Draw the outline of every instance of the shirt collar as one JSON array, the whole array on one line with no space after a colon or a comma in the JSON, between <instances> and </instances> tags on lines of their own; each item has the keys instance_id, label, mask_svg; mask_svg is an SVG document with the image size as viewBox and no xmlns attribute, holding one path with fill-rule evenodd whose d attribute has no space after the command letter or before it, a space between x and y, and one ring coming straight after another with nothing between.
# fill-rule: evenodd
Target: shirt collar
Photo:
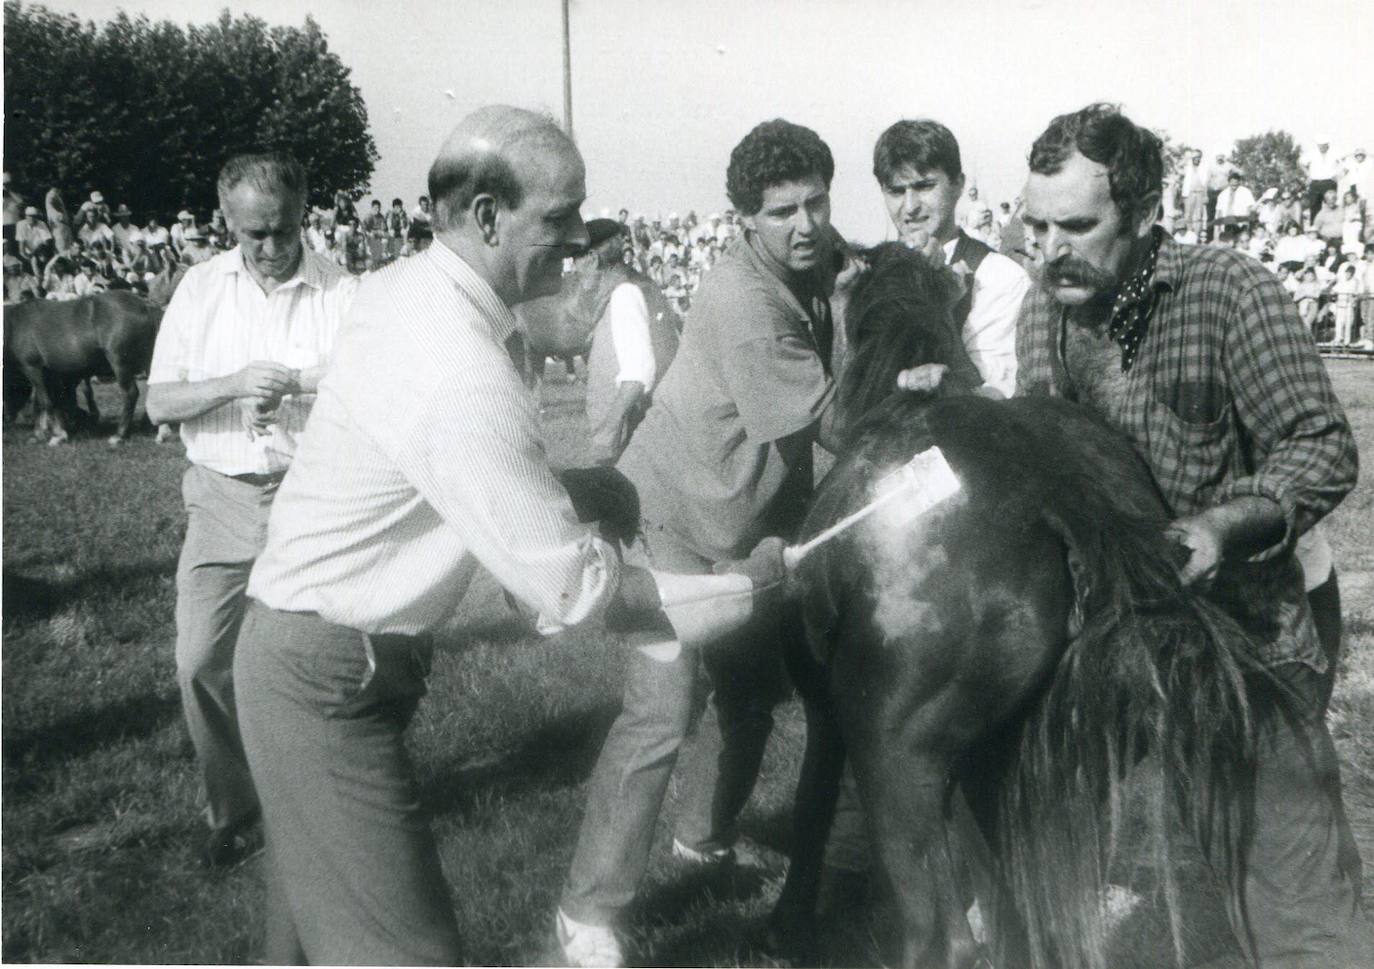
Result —
<instances>
[{"instance_id":1,"label":"shirt collar","mask_svg":"<svg viewBox=\"0 0 1374 969\"><path fill-rule=\"evenodd\" d=\"M413 258L427 257L439 270L451 278L479 309L490 327L494 337L504 345L517 330L516 319L512 311L500 298L488 282L484 279L460 256L436 237L422 255Z\"/></svg>"},{"instance_id":2,"label":"shirt collar","mask_svg":"<svg viewBox=\"0 0 1374 969\"><path fill-rule=\"evenodd\" d=\"M323 289L325 282L323 272L313 258L313 252L303 244L301 258L295 271L291 278L281 283L275 288L274 292L282 291L298 285L306 285L316 289ZM236 245L232 250L218 257L215 261L220 272L226 275L246 272L246 265L243 258L241 247Z\"/></svg>"}]
</instances>

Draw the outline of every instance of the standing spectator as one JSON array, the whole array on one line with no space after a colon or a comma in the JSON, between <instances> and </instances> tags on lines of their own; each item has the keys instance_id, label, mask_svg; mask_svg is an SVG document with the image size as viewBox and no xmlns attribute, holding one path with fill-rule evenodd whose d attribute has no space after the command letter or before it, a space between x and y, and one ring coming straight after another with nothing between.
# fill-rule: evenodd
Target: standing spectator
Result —
<instances>
[{"instance_id":1,"label":"standing spectator","mask_svg":"<svg viewBox=\"0 0 1374 969\"><path fill-rule=\"evenodd\" d=\"M1341 171L1341 165L1330 151L1329 141L1321 140L1316 143L1316 149L1302 159L1302 166L1307 174L1307 209L1309 217L1314 218L1323 207L1326 192L1336 192Z\"/></svg>"},{"instance_id":2,"label":"standing spectator","mask_svg":"<svg viewBox=\"0 0 1374 969\"><path fill-rule=\"evenodd\" d=\"M1217 201L1222 192L1228 187L1230 176L1234 170L1234 166L1230 163L1224 153L1218 153L1208 171L1207 184L1207 226L1212 227L1212 233L1204 236L1206 238L1215 239L1215 225Z\"/></svg>"},{"instance_id":3,"label":"standing spectator","mask_svg":"<svg viewBox=\"0 0 1374 969\"><path fill-rule=\"evenodd\" d=\"M327 255L329 248L329 241L322 225L322 218L320 212L312 210L307 217L308 223L304 231L304 238L306 243L313 252L322 255Z\"/></svg>"},{"instance_id":4,"label":"standing spectator","mask_svg":"<svg viewBox=\"0 0 1374 969\"><path fill-rule=\"evenodd\" d=\"M116 222L111 231L113 235L115 248L126 259L132 255L134 249L133 242L142 237L142 232L137 225L131 223L132 211L122 202L114 211Z\"/></svg>"},{"instance_id":5,"label":"standing spectator","mask_svg":"<svg viewBox=\"0 0 1374 969\"><path fill-rule=\"evenodd\" d=\"M430 245L433 239L432 221L433 217L431 200L426 194L419 197L417 207L411 211L409 237L416 252L422 251Z\"/></svg>"},{"instance_id":6,"label":"standing spectator","mask_svg":"<svg viewBox=\"0 0 1374 969\"><path fill-rule=\"evenodd\" d=\"M1333 343L1345 347L1350 347L1355 313L1361 286L1357 265L1347 261L1339 266L1332 288L1333 302L1333 312L1335 328Z\"/></svg>"},{"instance_id":7,"label":"standing spectator","mask_svg":"<svg viewBox=\"0 0 1374 969\"><path fill-rule=\"evenodd\" d=\"M410 221L404 207L403 201L399 198L394 198L386 218L387 234L386 256L389 261L399 257L401 250L408 235Z\"/></svg>"},{"instance_id":8,"label":"standing spectator","mask_svg":"<svg viewBox=\"0 0 1374 969\"><path fill-rule=\"evenodd\" d=\"M388 231L387 220L379 199L371 200L370 212L361 224L368 241L368 270L376 269L386 261L386 251Z\"/></svg>"},{"instance_id":9,"label":"standing spectator","mask_svg":"<svg viewBox=\"0 0 1374 969\"><path fill-rule=\"evenodd\" d=\"M1352 257L1357 257L1361 251L1361 244L1366 216L1365 207L1354 186L1346 190L1342 202L1343 219L1342 224L1342 251Z\"/></svg>"},{"instance_id":10,"label":"standing spectator","mask_svg":"<svg viewBox=\"0 0 1374 969\"><path fill-rule=\"evenodd\" d=\"M176 665L184 712L200 765L207 831L200 860L211 868L233 863L251 850L259 803L240 737L232 671L236 637L245 611L248 575L267 538L267 520L279 485L292 460L342 320L357 284L302 245L300 228L306 195L306 175L298 162L282 153L231 157L218 176L218 196L239 246L189 270L171 299L157 337L147 388L147 412L157 424L179 421L189 464L182 483L188 522L177 573Z\"/></svg>"},{"instance_id":11,"label":"standing spectator","mask_svg":"<svg viewBox=\"0 0 1374 969\"><path fill-rule=\"evenodd\" d=\"M1183 174L1181 185L1181 192L1184 204L1184 218L1197 239L1201 238L1208 220L1207 207L1207 194L1209 175L1202 151L1194 148L1190 153Z\"/></svg>"},{"instance_id":12,"label":"standing spectator","mask_svg":"<svg viewBox=\"0 0 1374 969\"><path fill-rule=\"evenodd\" d=\"M1360 290L1359 317L1361 344L1374 350L1374 242L1365 244L1359 265Z\"/></svg>"},{"instance_id":13,"label":"standing spectator","mask_svg":"<svg viewBox=\"0 0 1374 969\"><path fill-rule=\"evenodd\" d=\"M3 180L3 239L7 242L14 241L16 237L17 226L23 217L24 205L24 199L10 188L11 176L6 169L0 176Z\"/></svg>"},{"instance_id":14,"label":"standing spectator","mask_svg":"<svg viewBox=\"0 0 1374 969\"><path fill-rule=\"evenodd\" d=\"M226 221L222 210L217 208L213 211L211 221L203 230L206 235L209 248L216 252L226 251L234 246L233 234Z\"/></svg>"},{"instance_id":15,"label":"standing spectator","mask_svg":"<svg viewBox=\"0 0 1374 969\"><path fill-rule=\"evenodd\" d=\"M1361 199L1368 199L1374 196L1374 159L1368 158L1364 147L1355 148L1350 158L1346 159L1343 168L1343 173L1339 187L1342 192L1354 188Z\"/></svg>"},{"instance_id":16,"label":"standing spectator","mask_svg":"<svg viewBox=\"0 0 1374 969\"><path fill-rule=\"evenodd\" d=\"M346 226L347 234L343 248L345 256L345 265L349 272L355 274L361 274L369 268L370 242L368 235L363 229L358 218L354 217Z\"/></svg>"},{"instance_id":17,"label":"standing spectator","mask_svg":"<svg viewBox=\"0 0 1374 969\"><path fill-rule=\"evenodd\" d=\"M57 188L50 188L45 197L45 203L48 225L53 237L55 252L65 253L74 242L74 234L68 212Z\"/></svg>"},{"instance_id":18,"label":"standing spectator","mask_svg":"<svg viewBox=\"0 0 1374 969\"><path fill-rule=\"evenodd\" d=\"M341 226L346 227L351 226L355 219L359 218L354 202L347 192L340 190L335 192L333 214L333 223L336 229Z\"/></svg>"}]
</instances>

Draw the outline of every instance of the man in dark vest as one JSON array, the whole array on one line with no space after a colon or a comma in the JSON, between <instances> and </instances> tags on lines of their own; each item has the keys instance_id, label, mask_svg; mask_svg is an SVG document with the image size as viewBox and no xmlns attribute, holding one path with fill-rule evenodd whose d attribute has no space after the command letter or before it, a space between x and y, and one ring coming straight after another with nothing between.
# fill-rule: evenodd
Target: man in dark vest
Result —
<instances>
[{"instance_id":1,"label":"man in dark vest","mask_svg":"<svg viewBox=\"0 0 1374 969\"><path fill-rule=\"evenodd\" d=\"M596 219L586 223L591 242L587 253L577 261L577 295L567 303L566 312L578 316L581 330L593 333L587 371L586 413L591 431L591 460L598 464L615 464L649 406L651 393L676 353L681 322L653 281L623 263L624 224L610 219Z\"/></svg>"},{"instance_id":2,"label":"man in dark vest","mask_svg":"<svg viewBox=\"0 0 1374 969\"><path fill-rule=\"evenodd\" d=\"M955 311L966 349L984 380L983 392L1010 396L1015 384L1015 327L1020 308L1031 282L1019 264L966 234L957 224L955 209L965 185L959 146L951 131L939 122L923 119L898 121L883 132L875 146L873 171L882 191L887 209L901 240L914 248L938 247L945 263L966 276L967 291Z\"/></svg>"}]
</instances>

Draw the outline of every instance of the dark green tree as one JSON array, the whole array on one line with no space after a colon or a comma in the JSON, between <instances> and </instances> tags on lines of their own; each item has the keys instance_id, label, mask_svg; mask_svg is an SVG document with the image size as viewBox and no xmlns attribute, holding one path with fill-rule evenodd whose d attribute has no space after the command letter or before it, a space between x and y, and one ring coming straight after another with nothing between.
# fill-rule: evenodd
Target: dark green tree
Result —
<instances>
[{"instance_id":1,"label":"dark green tree","mask_svg":"<svg viewBox=\"0 0 1374 969\"><path fill-rule=\"evenodd\" d=\"M1230 159L1242 172L1249 187L1258 195L1267 188L1293 188L1300 191L1305 184L1305 175L1299 163L1300 149L1291 134L1283 131L1271 131L1237 140Z\"/></svg>"},{"instance_id":2,"label":"dark green tree","mask_svg":"<svg viewBox=\"0 0 1374 969\"><path fill-rule=\"evenodd\" d=\"M270 27L258 18L223 13L214 24L186 27L121 13L104 25L10 0L5 3L4 71L5 93L4 155L16 187L32 199L57 186L71 206L97 187L113 202L127 202L140 219L153 212L165 218L184 206L204 215L216 204L215 178L221 164L233 154L251 150L286 150L300 158L310 175L312 204L327 204L337 189L357 193L367 184L378 156L361 95L313 18L300 27Z\"/></svg>"}]
</instances>

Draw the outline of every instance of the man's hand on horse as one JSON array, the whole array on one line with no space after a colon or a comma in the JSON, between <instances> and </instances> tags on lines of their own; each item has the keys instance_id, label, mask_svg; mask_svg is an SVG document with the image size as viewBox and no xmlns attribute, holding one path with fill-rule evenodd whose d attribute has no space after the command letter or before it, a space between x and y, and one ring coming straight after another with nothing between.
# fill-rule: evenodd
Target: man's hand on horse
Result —
<instances>
[{"instance_id":1,"label":"man's hand on horse","mask_svg":"<svg viewBox=\"0 0 1374 969\"><path fill-rule=\"evenodd\" d=\"M916 392L932 392L936 390L949 370L947 364L929 363L901 371L897 377L897 387L902 390Z\"/></svg>"},{"instance_id":2,"label":"man's hand on horse","mask_svg":"<svg viewBox=\"0 0 1374 969\"><path fill-rule=\"evenodd\" d=\"M261 398L270 401L272 411L284 396L300 392L300 372L277 362L266 361L255 361L246 365L234 375L237 396L244 398Z\"/></svg>"},{"instance_id":3,"label":"man's hand on horse","mask_svg":"<svg viewBox=\"0 0 1374 969\"><path fill-rule=\"evenodd\" d=\"M1223 557L1225 542L1224 531L1205 513L1174 520L1166 531L1166 535L1174 540L1190 554L1180 568L1180 577L1185 585L1206 588L1215 580Z\"/></svg>"},{"instance_id":4,"label":"man's hand on horse","mask_svg":"<svg viewBox=\"0 0 1374 969\"><path fill-rule=\"evenodd\" d=\"M756 593L780 584L785 580L787 571L782 552L786 546L784 541L777 537L766 537L757 544L746 559L724 561L714 564L713 571L717 574L742 574L749 578Z\"/></svg>"}]
</instances>

